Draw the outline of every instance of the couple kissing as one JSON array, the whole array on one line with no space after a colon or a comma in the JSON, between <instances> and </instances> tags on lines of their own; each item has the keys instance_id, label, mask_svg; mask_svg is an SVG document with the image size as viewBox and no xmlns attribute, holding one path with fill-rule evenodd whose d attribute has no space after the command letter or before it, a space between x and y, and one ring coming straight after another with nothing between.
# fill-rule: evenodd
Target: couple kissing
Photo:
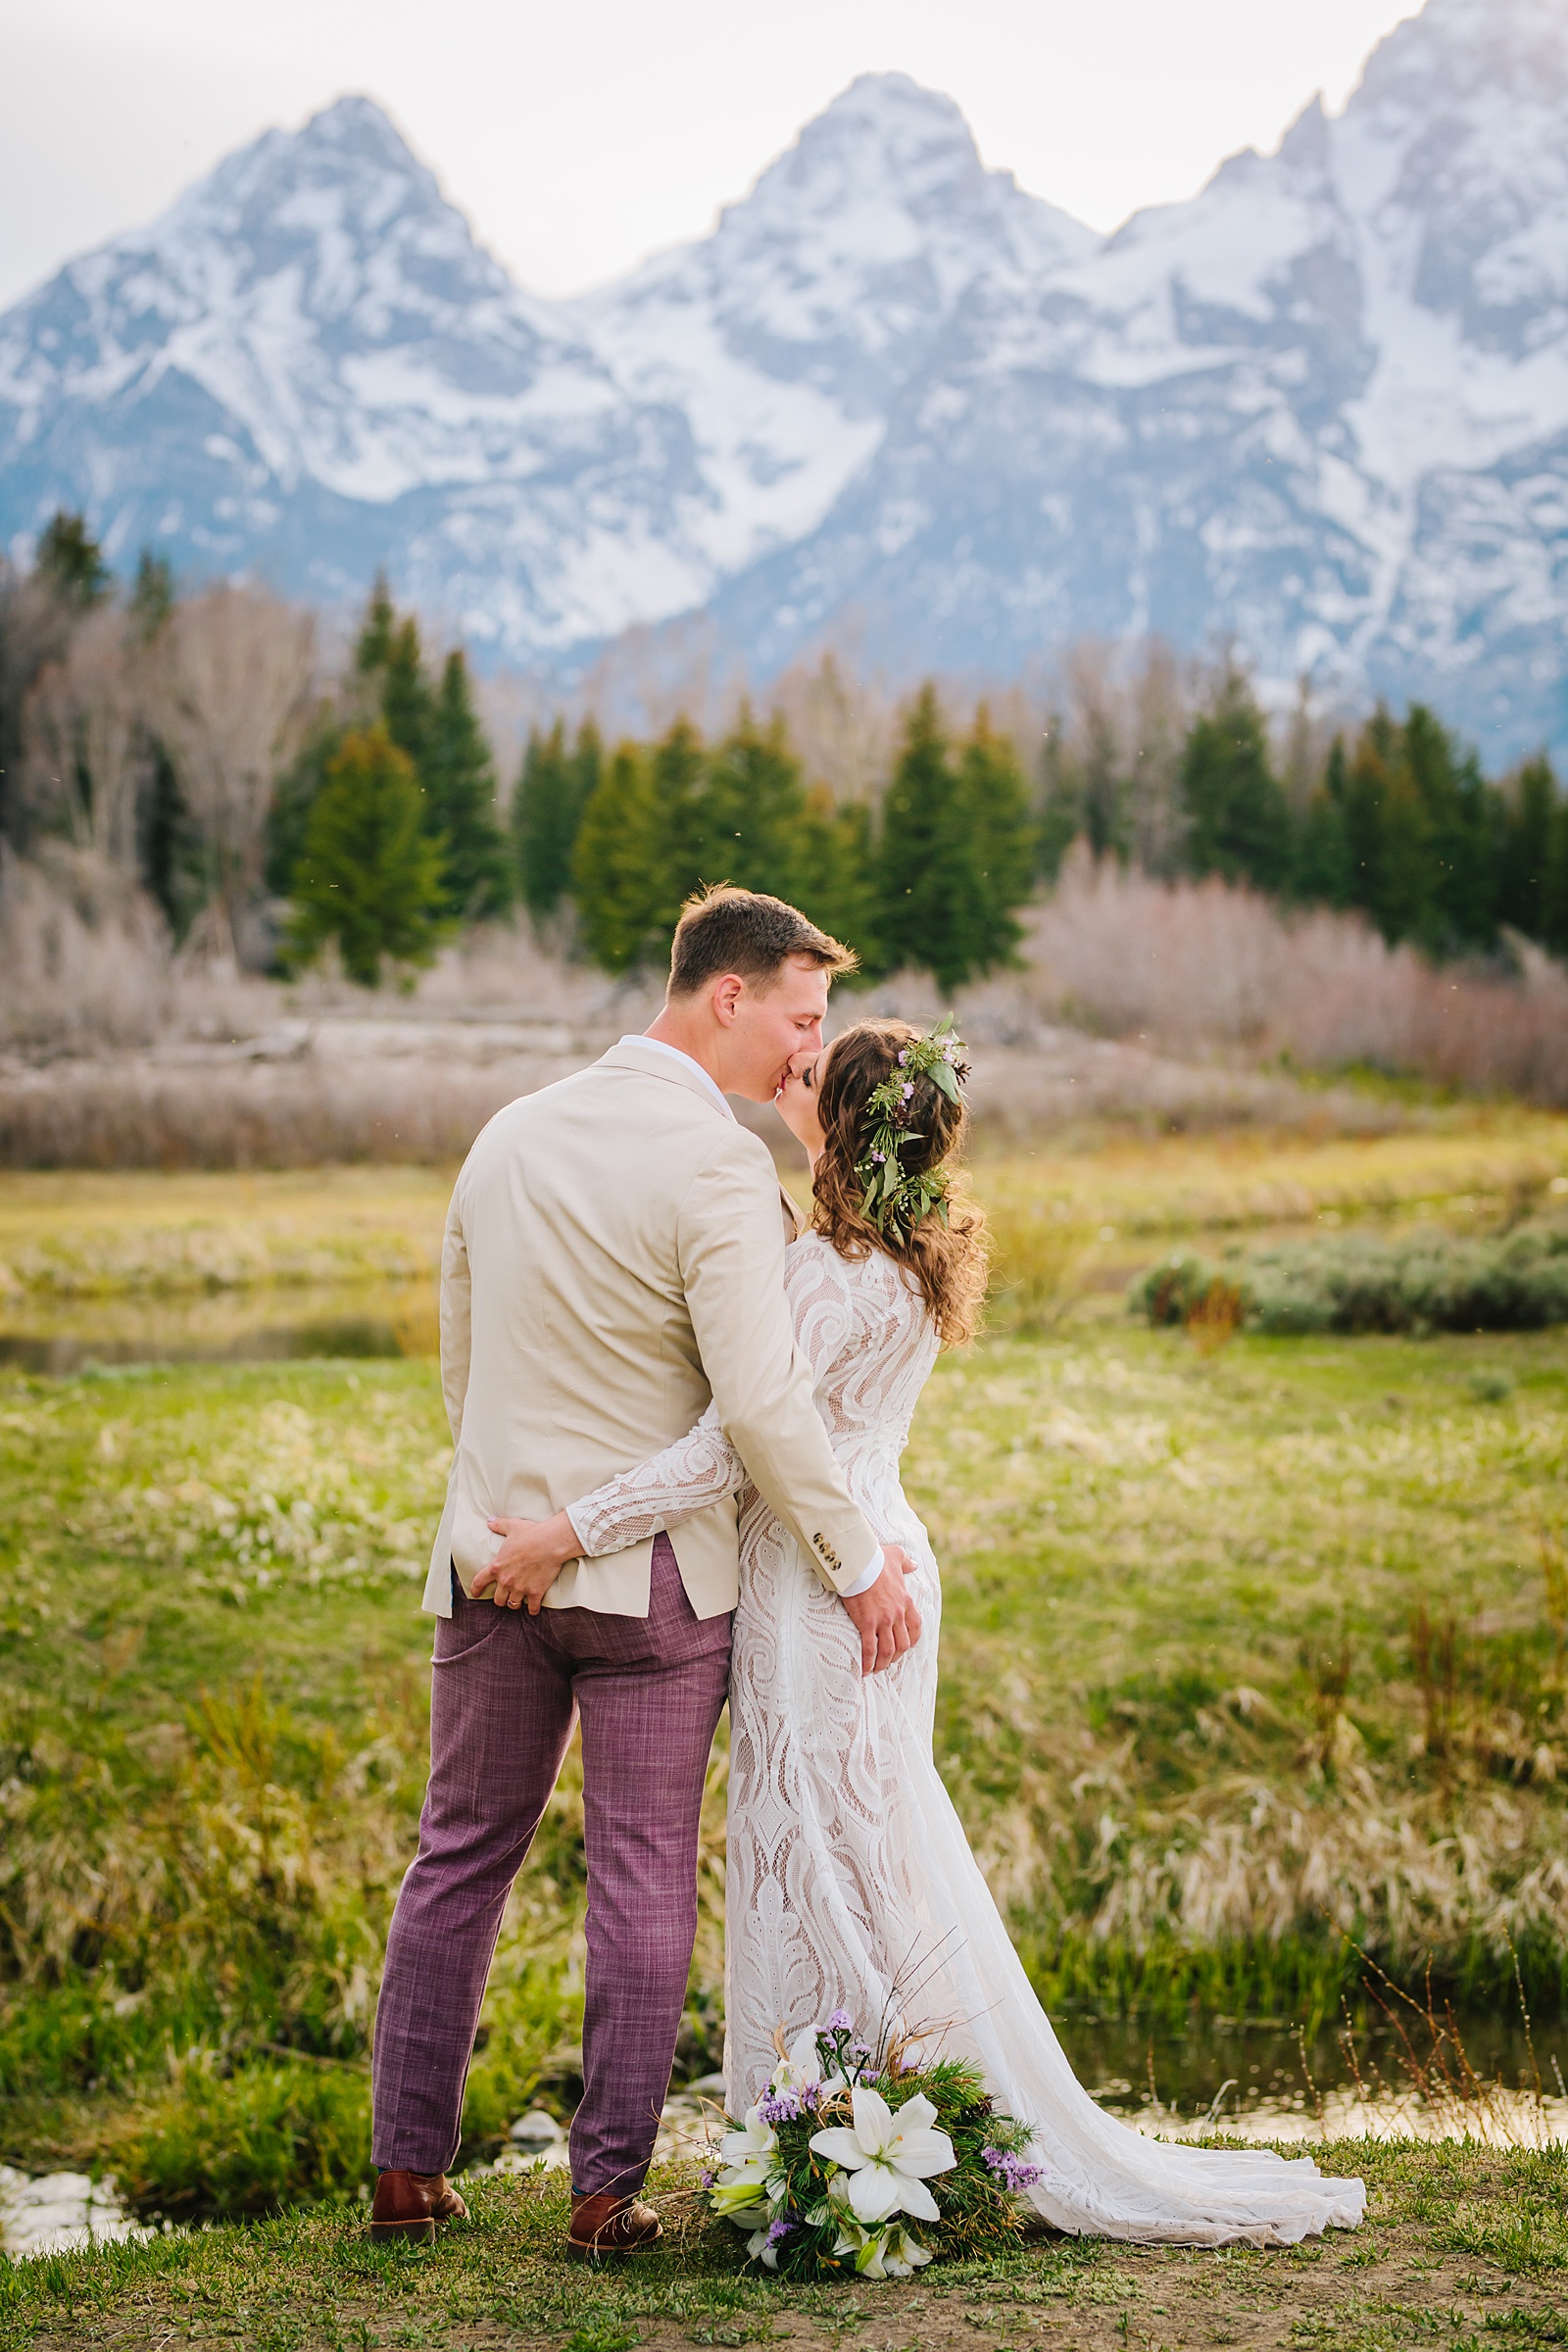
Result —
<instances>
[{"instance_id":1,"label":"couple kissing","mask_svg":"<svg viewBox=\"0 0 1568 2352\"><path fill-rule=\"evenodd\" d=\"M690 902L676 929L664 1010L592 1067L503 1108L476 1140L455 1187L441 1263L442 1382L456 1450L423 1603L436 1616L429 1790L388 1938L373 2059L374 2235L422 2237L466 2209L450 2183L466 2071L504 1905L580 1725L588 1895L582 2098L570 2129L572 2259L625 2257L658 2242L660 2220L641 2195L666 2095L694 1940L699 1812L711 1740L726 1698L731 1709L725 1974L727 2109L737 2119L765 2088L780 2045L831 2012L897 2017L903 1977L917 1962L921 2010L1031 2132L1032 2204L1058 2230L1148 2241L1285 2243L1363 2216L1362 2183L1323 2178L1311 2159L1162 2145L1102 2112L1076 2081L1029 1983L932 1759L941 1582L925 1530L903 1494L899 1468L915 1404L940 1349L973 1336L986 1281L983 1218L952 1184L966 1126L965 1066L952 1032L865 1019L822 1046L829 987L856 959L791 906L725 886ZM725 1096L774 1102L812 1162L812 1206L804 1232L764 1145L737 1122Z\"/></svg>"}]
</instances>

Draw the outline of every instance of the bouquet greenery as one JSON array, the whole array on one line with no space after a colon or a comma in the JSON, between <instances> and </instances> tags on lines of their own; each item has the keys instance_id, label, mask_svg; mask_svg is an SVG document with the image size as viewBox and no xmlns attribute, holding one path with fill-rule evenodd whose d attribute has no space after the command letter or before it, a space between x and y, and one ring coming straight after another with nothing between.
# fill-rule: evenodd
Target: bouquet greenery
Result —
<instances>
[{"instance_id":1,"label":"bouquet greenery","mask_svg":"<svg viewBox=\"0 0 1568 2352\"><path fill-rule=\"evenodd\" d=\"M706 2177L703 2192L710 2212L747 2233L749 2257L790 2278L851 2272L876 2278L907 2276L936 2257L992 2254L1016 2240L1028 2212L1023 2194L1042 2175L1029 2159L1030 2128L997 2111L977 2068L963 2059L923 2060L917 2041L894 2034L876 2050L858 2038L854 2023L842 2009L799 2036L776 2068L764 2093L721 2142L721 2168ZM928 2243L912 2234L910 2221L923 2224Z\"/></svg>"}]
</instances>

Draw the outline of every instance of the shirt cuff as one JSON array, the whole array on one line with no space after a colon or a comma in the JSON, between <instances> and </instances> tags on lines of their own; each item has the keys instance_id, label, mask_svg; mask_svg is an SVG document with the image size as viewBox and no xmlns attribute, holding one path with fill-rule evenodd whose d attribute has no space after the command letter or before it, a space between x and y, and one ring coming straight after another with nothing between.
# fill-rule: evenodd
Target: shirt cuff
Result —
<instances>
[{"instance_id":1,"label":"shirt cuff","mask_svg":"<svg viewBox=\"0 0 1568 2352\"><path fill-rule=\"evenodd\" d=\"M878 1542L870 1563L856 1581L839 1588L840 1597L845 1599L858 1596L874 1585L882 1573L884 1565L882 1544Z\"/></svg>"},{"instance_id":2,"label":"shirt cuff","mask_svg":"<svg viewBox=\"0 0 1568 2352\"><path fill-rule=\"evenodd\" d=\"M592 1556L589 1544L584 1535L582 1522L577 1521L575 1510L582 1507L588 1498L584 1497L577 1504L565 1507L564 1513L581 1547L581 1557L586 1559Z\"/></svg>"}]
</instances>

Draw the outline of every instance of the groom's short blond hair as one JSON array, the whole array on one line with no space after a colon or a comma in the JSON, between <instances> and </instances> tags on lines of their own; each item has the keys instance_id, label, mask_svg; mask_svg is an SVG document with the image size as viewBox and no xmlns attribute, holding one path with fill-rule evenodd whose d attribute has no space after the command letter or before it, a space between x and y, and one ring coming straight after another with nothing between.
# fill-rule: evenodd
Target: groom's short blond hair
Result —
<instances>
[{"instance_id":1,"label":"groom's short blond hair","mask_svg":"<svg viewBox=\"0 0 1568 2352\"><path fill-rule=\"evenodd\" d=\"M673 936L668 997L688 997L726 973L738 974L761 993L776 982L787 960L799 957L826 971L830 980L858 968L856 953L823 931L794 906L774 897L726 885L712 885L686 901Z\"/></svg>"}]
</instances>

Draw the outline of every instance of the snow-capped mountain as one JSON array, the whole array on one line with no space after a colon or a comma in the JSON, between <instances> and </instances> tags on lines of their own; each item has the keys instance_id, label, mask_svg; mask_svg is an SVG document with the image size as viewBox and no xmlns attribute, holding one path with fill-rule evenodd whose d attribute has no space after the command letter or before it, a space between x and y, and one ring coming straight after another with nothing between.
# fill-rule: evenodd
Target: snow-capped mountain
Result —
<instances>
[{"instance_id":1,"label":"snow-capped mountain","mask_svg":"<svg viewBox=\"0 0 1568 2352\"><path fill-rule=\"evenodd\" d=\"M854 612L864 646L892 668L1004 671L1074 637L1161 631L1183 646L1234 634L1268 675L1426 697L1480 736L1489 758L1568 733L1568 15L1556 0L1432 0L1380 45L1342 118L1309 105L1274 155L1234 157L1193 202L1146 212L1104 240L981 164L957 108L896 74L857 81L703 238L590 298L546 304L514 289L373 104L351 99L230 159L153 225L76 262L0 320L0 543L23 545L61 501L84 506L121 562L150 541L187 570L254 568L306 595L357 599L376 564L434 614L503 661L574 666L626 625L704 610L762 674Z\"/></svg>"}]
</instances>

